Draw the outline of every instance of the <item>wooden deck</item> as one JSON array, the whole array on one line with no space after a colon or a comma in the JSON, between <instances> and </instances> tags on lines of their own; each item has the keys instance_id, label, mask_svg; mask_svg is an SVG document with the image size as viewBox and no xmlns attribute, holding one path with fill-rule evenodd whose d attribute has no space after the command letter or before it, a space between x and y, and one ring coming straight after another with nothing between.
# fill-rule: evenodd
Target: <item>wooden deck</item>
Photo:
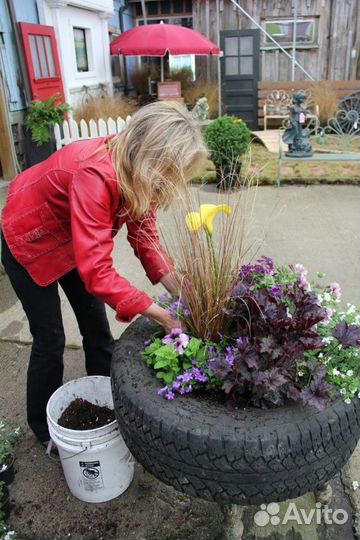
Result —
<instances>
[{"instance_id":1,"label":"wooden deck","mask_svg":"<svg viewBox=\"0 0 360 540\"><path fill-rule=\"evenodd\" d=\"M252 131L252 135L254 139L258 141L266 147L268 151L274 153L279 154L279 144L280 134L278 129L272 129L264 131Z\"/></svg>"}]
</instances>

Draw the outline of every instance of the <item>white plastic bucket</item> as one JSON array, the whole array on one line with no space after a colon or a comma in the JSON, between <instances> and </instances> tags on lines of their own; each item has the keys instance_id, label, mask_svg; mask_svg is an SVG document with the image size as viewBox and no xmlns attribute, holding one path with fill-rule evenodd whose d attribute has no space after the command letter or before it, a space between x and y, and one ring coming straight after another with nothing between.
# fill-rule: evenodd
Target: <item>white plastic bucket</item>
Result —
<instances>
[{"instance_id":1,"label":"white plastic bucket","mask_svg":"<svg viewBox=\"0 0 360 540\"><path fill-rule=\"evenodd\" d=\"M84 431L68 429L60 426L57 422L63 412L74 399L81 398L97 405L113 408L110 377L98 376L89 376L68 382L53 393L47 404L47 420L51 439L57 446L65 478L72 494L82 501L95 503L108 501L122 494L128 487L133 479L134 465L131 455L120 434L116 420L102 427Z\"/></svg>"}]
</instances>

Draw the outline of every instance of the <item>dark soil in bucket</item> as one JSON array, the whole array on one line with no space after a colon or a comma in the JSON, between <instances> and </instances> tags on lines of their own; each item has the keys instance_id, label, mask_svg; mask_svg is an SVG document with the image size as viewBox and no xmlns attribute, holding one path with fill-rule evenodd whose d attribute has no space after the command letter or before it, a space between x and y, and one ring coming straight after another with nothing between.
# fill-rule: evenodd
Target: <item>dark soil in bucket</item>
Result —
<instances>
[{"instance_id":1,"label":"dark soil in bucket","mask_svg":"<svg viewBox=\"0 0 360 540\"><path fill-rule=\"evenodd\" d=\"M113 410L105 406L99 406L81 398L77 398L69 404L69 405L64 411L58 420L59 425L66 428L80 431L94 429L107 425L115 420L115 415Z\"/></svg>"}]
</instances>

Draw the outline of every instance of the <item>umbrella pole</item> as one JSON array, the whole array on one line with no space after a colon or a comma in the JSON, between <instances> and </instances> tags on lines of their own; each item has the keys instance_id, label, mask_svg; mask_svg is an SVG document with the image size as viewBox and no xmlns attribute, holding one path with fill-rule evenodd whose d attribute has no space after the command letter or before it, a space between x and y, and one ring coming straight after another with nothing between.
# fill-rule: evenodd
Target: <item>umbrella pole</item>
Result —
<instances>
[{"instance_id":1,"label":"umbrella pole","mask_svg":"<svg viewBox=\"0 0 360 540\"><path fill-rule=\"evenodd\" d=\"M164 82L164 58L165 57L161 56L161 82Z\"/></svg>"}]
</instances>

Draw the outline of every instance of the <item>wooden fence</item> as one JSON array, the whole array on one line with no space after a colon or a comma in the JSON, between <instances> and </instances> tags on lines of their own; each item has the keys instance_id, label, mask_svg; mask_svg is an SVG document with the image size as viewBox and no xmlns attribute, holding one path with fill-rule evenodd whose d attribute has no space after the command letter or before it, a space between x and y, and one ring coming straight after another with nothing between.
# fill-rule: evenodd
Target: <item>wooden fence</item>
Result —
<instances>
[{"instance_id":1,"label":"wooden fence","mask_svg":"<svg viewBox=\"0 0 360 540\"><path fill-rule=\"evenodd\" d=\"M100 118L97 122L92 119L88 123L83 119L78 123L73 119L65 120L60 124L55 124L54 128L54 132L57 150L70 143L78 140L99 137L118 133L122 131L131 117L129 115L125 120L119 117L115 120L109 117L106 121Z\"/></svg>"},{"instance_id":2,"label":"wooden fence","mask_svg":"<svg viewBox=\"0 0 360 540\"><path fill-rule=\"evenodd\" d=\"M267 81L259 81L258 86L258 122L261 127L264 125L264 106L266 98L273 90L283 90L287 93L292 94L293 91L304 89L311 90L314 84L316 85L320 83L324 89L329 89L334 90L339 101L353 92L358 92L360 88L360 81L356 80L350 81L318 81L320 82L304 81L293 82L287 81L277 81L273 82Z\"/></svg>"}]
</instances>

